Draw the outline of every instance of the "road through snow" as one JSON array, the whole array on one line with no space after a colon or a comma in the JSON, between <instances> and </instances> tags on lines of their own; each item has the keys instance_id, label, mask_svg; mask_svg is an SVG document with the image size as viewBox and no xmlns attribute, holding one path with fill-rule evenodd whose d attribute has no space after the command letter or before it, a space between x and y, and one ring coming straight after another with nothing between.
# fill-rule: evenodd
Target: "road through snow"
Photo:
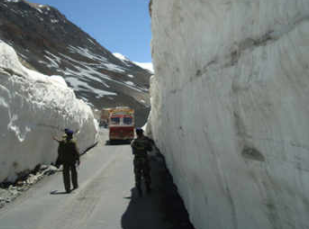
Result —
<instances>
[{"instance_id":1,"label":"road through snow","mask_svg":"<svg viewBox=\"0 0 309 229\"><path fill-rule=\"evenodd\" d=\"M64 189L62 181L62 173L59 172L55 175L48 177L34 186L11 204L0 210L0 229L53 229L57 228L66 229L75 229L79 228L96 229L137 229L141 228L154 229L159 229L170 228L170 223L166 222L166 218L159 209L155 199L156 195L155 190L149 195L145 195L142 197L137 197L134 187L134 180L131 149L129 145L105 146L102 142L99 145L87 153L81 160L81 165L78 170L79 178L79 189L75 190L69 194L64 193Z\"/></svg>"}]
</instances>

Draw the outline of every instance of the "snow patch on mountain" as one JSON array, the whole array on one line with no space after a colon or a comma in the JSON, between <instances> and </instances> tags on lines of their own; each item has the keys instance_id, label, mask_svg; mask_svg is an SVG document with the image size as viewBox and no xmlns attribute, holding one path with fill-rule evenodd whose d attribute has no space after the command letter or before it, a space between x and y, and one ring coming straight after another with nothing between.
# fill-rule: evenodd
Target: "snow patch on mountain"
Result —
<instances>
[{"instance_id":1,"label":"snow patch on mountain","mask_svg":"<svg viewBox=\"0 0 309 229\"><path fill-rule=\"evenodd\" d=\"M51 18L51 23L58 23L59 21L60 20L52 19Z\"/></svg>"},{"instance_id":2,"label":"snow patch on mountain","mask_svg":"<svg viewBox=\"0 0 309 229\"><path fill-rule=\"evenodd\" d=\"M5 0L5 2L10 2L17 3L21 1L19 0Z\"/></svg>"},{"instance_id":3,"label":"snow patch on mountain","mask_svg":"<svg viewBox=\"0 0 309 229\"><path fill-rule=\"evenodd\" d=\"M151 73L155 73L154 72L153 64L151 63L146 63L138 62L134 62L134 63L142 68L147 70Z\"/></svg>"},{"instance_id":4,"label":"snow patch on mountain","mask_svg":"<svg viewBox=\"0 0 309 229\"><path fill-rule=\"evenodd\" d=\"M136 85L131 81L127 81L125 82L127 85L134 86Z\"/></svg>"},{"instance_id":5,"label":"snow patch on mountain","mask_svg":"<svg viewBox=\"0 0 309 229\"><path fill-rule=\"evenodd\" d=\"M71 53L76 53L80 55L90 59L92 60L104 62L107 62L106 58L99 55L95 54L88 49L89 48L78 47L74 47L76 46L69 45L68 48Z\"/></svg>"},{"instance_id":6,"label":"snow patch on mountain","mask_svg":"<svg viewBox=\"0 0 309 229\"><path fill-rule=\"evenodd\" d=\"M125 62L126 61L130 61L127 57L119 53L113 53L114 56L121 60Z\"/></svg>"}]
</instances>

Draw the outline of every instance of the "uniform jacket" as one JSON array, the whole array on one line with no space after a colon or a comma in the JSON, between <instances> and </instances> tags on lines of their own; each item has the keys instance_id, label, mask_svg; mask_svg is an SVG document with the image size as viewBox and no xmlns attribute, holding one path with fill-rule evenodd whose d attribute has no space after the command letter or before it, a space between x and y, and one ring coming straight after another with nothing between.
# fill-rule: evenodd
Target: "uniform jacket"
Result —
<instances>
[{"instance_id":1,"label":"uniform jacket","mask_svg":"<svg viewBox=\"0 0 309 229\"><path fill-rule=\"evenodd\" d=\"M152 146L150 140L146 136L142 136L142 137L134 139L132 143L131 142L132 152L136 157L147 157L147 151L151 151L152 150Z\"/></svg>"},{"instance_id":2,"label":"uniform jacket","mask_svg":"<svg viewBox=\"0 0 309 229\"><path fill-rule=\"evenodd\" d=\"M59 144L58 150L58 154L59 160L61 164L75 164L78 160L79 162L79 154L75 140L71 139L64 139L66 140L62 140Z\"/></svg>"}]
</instances>

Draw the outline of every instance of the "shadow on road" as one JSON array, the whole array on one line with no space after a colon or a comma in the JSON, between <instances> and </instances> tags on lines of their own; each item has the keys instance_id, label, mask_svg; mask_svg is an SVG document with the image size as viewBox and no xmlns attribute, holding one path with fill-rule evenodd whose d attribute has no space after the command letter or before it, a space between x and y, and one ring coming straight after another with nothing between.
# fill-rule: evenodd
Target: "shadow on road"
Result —
<instances>
[{"instance_id":1,"label":"shadow on road","mask_svg":"<svg viewBox=\"0 0 309 229\"><path fill-rule=\"evenodd\" d=\"M157 212L154 208L156 207L153 204L150 196L146 196L138 197L137 190L134 188L132 188L131 191L132 194L130 198L131 200L129 205L125 213L123 214L121 223L123 229L158 229L156 228L165 229L162 227L157 227L158 221L160 220L157 216Z\"/></svg>"},{"instance_id":2,"label":"shadow on road","mask_svg":"<svg viewBox=\"0 0 309 229\"><path fill-rule=\"evenodd\" d=\"M69 194L67 192L63 191L53 190L55 191L51 191L50 194L52 195L56 195Z\"/></svg>"},{"instance_id":3,"label":"shadow on road","mask_svg":"<svg viewBox=\"0 0 309 229\"><path fill-rule=\"evenodd\" d=\"M161 154L151 157L150 163L151 167L152 187L152 191L149 195L143 192L143 196L139 197L136 188L131 188L131 197L123 197L131 200L128 207L121 220L121 224L123 229L166 229L194 229L194 228L189 220L189 217L182 200L177 191L177 187L174 185L172 177L166 167L164 158L162 154Z\"/></svg>"},{"instance_id":4,"label":"shadow on road","mask_svg":"<svg viewBox=\"0 0 309 229\"><path fill-rule=\"evenodd\" d=\"M106 140L105 144L106 146L119 145L130 145L131 141L129 140Z\"/></svg>"}]
</instances>

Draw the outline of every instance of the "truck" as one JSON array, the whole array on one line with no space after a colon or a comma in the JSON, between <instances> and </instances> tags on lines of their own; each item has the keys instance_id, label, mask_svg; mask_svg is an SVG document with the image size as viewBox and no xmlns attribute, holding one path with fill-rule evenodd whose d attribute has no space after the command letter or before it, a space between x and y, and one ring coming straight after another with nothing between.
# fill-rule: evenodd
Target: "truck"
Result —
<instances>
[{"instance_id":1,"label":"truck","mask_svg":"<svg viewBox=\"0 0 309 229\"><path fill-rule=\"evenodd\" d=\"M111 108L103 108L101 111L101 113L99 125L100 127L103 126L105 128L109 127L108 126L110 112Z\"/></svg>"},{"instance_id":2,"label":"truck","mask_svg":"<svg viewBox=\"0 0 309 229\"><path fill-rule=\"evenodd\" d=\"M110 108L109 111L108 119L109 137L109 142L112 143L115 141L132 141L134 138L134 129L135 125L134 114L134 109L127 107L116 107L114 108Z\"/></svg>"}]
</instances>

